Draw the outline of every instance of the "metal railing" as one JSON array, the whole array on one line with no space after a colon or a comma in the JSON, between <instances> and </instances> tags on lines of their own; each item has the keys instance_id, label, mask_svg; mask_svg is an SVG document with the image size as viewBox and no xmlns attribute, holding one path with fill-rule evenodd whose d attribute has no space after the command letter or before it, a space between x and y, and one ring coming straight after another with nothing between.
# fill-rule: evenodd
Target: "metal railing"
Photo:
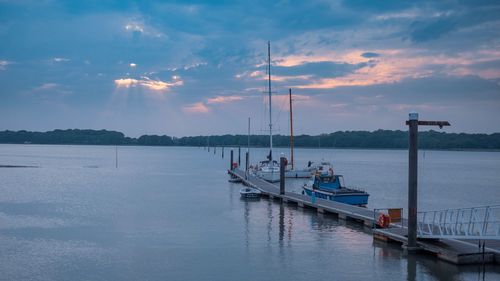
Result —
<instances>
[{"instance_id":1,"label":"metal railing","mask_svg":"<svg viewBox=\"0 0 500 281\"><path fill-rule=\"evenodd\" d=\"M417 236L420 238L428 238L435 239L444 238L467 239L487 239L500 240L500 205L494 205L492 206L487 206L468 208L442 210L432 211L418 212Z\"/></svg>"}]
</instances>

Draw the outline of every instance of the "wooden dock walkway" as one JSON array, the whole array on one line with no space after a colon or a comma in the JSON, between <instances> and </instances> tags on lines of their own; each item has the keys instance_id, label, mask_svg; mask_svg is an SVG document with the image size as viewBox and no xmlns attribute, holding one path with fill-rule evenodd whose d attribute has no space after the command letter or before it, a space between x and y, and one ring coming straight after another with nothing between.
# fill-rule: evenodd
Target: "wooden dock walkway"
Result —
<instances>
[{"instance_id":1,"label":"wooden dock walkway","mask_svg":"<svg viewBox=\"0 0 500 281\"><path fill-rule=\"evenodd\" d=\"M239 169L228 170L228 174L233 178L240 179L243 184L259 189L265 195L272 199L277 197L286 203L294 203L301 207L307 207L316 209L319 213L330 213L338 215L339 219L358 221L366 226L371 228L375 225L375 221L381 213L365 208L313 197L293 192L285 191L285 194L281 194L278 186L263 180L253 175L245 176L245 172ZM493 263L500 264L500 243L497 241L487 241L484 253L478 246L478 241L472 241L449 239L443 239L439 240L418 240L418 244L422 251L434 254L439 258L455 264L488 263ZM390 242L396 242L404 245L407 241L406 233L407 229L403 227L400 226L381 229L373 228L374 239Z\"/></svg>"},{"instance_id":2,"label":"wooden dock walkway","mask_svg":"<svg viewBox=\"0 0 500 281\"><path fill-rule=\"evenodd\" d=\"M245 179L245 172L238 169L228 170L228 173L233 177L241 179L243 183L258 189L265 195L271 198L279 198L286 202L295 203L300 207L307 207L316 208L318 212L323 213L327 212L337 214L342 219L350 219L362 222L367 226L372 227L375 218L377 217L375 212L366 208L354 206L332 201L319 198L313 198L309 196L293 192L285 191L284 195L280 194L279 187L273 184L263 180L253 175L248 175L248 179Z\"/></svg>"}]
</instances>

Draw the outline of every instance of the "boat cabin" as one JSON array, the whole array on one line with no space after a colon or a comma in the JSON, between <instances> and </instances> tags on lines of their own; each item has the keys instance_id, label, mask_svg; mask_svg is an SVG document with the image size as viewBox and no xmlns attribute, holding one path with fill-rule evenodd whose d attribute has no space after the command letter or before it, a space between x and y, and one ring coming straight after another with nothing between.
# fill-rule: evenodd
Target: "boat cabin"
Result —
<instances>
[{"instance_id":1,"label":"boat cabin","mask_svg":"<svg viewBox=\"0 0 500 281\"><path fill-rule=\"evenodd\" d=\"M345 188L343 176L341 175L334 175L332 170L330 170L325 173L319 173L319 172L314 175L314 182L312 185L313 188L328 191L338 190L344 188Z\"/></svg>"}]
</instances>

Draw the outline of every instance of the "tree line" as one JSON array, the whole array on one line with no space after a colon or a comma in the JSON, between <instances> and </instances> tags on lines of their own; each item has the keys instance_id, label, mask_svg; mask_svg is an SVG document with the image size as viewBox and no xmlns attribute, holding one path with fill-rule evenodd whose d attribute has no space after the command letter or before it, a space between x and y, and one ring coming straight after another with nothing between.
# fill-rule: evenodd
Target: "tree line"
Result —
<instances>
[{"instance_id":1,"label":"tree line","mask_svg":"<svg viewBox=\"0 0 500 281\"><path fill-rule=\"evenodd\" d=\"M70 129L66 130L55 130L46 132L14 131L0 131L0 143L21 144L72 144L95 145L131 145L166 146L246 146L248 142L248 135L231 135L191 136L178 138L165 135L143 135L138 138L127 137L122 132L103 130L91 130ZM366 131L341 131L313 136L309 135L299 135L294 138L295 147L326 148L387 148L404 149L408 147L408 132L397 130L377 130L372 132ZM448 133L430 130L419 132L419 147L425 149L500 149L500 133L486 134ZM250 135L250 143L251 147L264 147L269 146L269 135ZM289 146L290 138L286 135L275 135L273 139L273 145L284 147Z\"/></svg>"}]
</instances>

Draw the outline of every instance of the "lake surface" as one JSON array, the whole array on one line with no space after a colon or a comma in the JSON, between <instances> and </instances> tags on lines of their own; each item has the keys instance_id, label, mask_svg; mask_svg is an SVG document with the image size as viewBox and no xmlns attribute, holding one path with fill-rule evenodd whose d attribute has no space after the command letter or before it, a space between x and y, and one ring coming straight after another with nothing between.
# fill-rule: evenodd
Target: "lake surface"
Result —
<instances>
[{"instance_id":1,"label":"lake surface","mask_svg":"<svg viewBox=\"0 0 500 281\"><path fill-rule=\"evenodd\" d=\"M475 265L458 267L427 255L406 256L399 246L374 242L369 230L357 224L338 220L334 217L263 199L256 201L241 201L238 191L241 185L229 183L226 170L229 166L229 149L225 149L225 159L221 159L220 147L215 155L200 148L168 147L118 147L118 168L115 168L115 146L0 145L0 165L31 165L39 168L0 168L0 280L407 280L500 280L499 266L486 265L486 274L482 276L482 267ZM466 152L426 151L419 154L419 209L426 210L500 204L500 152ZM297 166L305 165L308 160L329 160L334 164L335 172L344 175L347 185L363 188L370 193L368 208L405 207L407 195L407 152L403 150L360 150L296 149ZM267 151L263 149L251 149L251 159L262 160ZM294 181L286 188L299 192L302 181ZM276 155L287 150L278 150Z\"/></svg>"}]
</instances>

